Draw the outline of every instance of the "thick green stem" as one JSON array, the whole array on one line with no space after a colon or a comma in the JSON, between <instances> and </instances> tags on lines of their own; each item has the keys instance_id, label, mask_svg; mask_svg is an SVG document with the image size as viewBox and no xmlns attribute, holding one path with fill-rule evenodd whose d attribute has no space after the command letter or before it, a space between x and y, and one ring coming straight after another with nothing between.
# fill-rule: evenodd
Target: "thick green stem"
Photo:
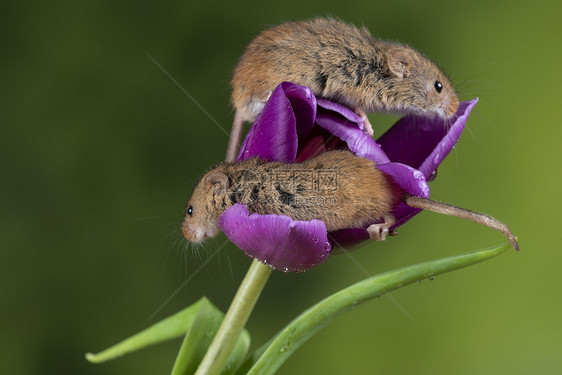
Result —
<instances>
[{"instance_id":1,"label":"thick green stem","mask_svg":"<svg viewBox=\"0 0 562 375\"><path fill-rule=\"evenodd\" d=\"M219 329L196 372L197 375L214 375L220 373L226 361L247 321L264 286L271 272L271 268L255 259L252 263L233 300L223 321Z\"/></svg>"}]
</instances>

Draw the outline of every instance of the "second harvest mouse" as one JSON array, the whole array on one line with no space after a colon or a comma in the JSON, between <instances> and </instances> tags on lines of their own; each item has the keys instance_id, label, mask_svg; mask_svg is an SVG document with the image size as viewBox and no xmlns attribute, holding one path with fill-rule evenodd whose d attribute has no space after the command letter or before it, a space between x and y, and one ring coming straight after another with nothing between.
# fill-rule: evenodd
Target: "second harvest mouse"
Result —
<instances>
[{"instance_id":1,"label":"second harvest mouse","mask_svg":"<svg viewBox=\"0 0 562 375\"><path fill-rule=\"evenodd\" d=\"M350 107L365 119L366 130L372 135L373 131L365 113L378 112L419 115L425 117L437 117L448 118L455 114L459 105L458 97L448 78L434 63L409 46L381 41L373 37L366 28L358 28L335 19L317 18L308 21L288 22L263 31L248 46L235 69L231 84L233 89L232 100L236 112L227 153L227 160L234 161L240 140L244 122L255 120L274 89L280 82L287 81L309 87L316 96L332 100Z\"/></svg>"}]
</instances>

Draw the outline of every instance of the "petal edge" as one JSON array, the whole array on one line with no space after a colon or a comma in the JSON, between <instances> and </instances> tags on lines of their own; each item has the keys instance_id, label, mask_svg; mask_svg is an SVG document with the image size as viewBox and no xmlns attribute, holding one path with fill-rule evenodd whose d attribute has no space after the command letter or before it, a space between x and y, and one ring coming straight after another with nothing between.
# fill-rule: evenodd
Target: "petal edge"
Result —
<instances>
[{"instance_id":1,"label":"petal edge","mask_svg":"<svg viewBox=\"0 0 562 375\"><path fill-rule=\"evenodd\" d=\"M328 241L325 223L319 220L301 221L295 221L287 216L279 215L260 215L255 213L250 215L245 205L241 204L236 204L223 212L219 219L219 226L229 239L250 257L258 259L264 263L286 272L302 272L314 267L323 262L331 252L332 244Z\"/></svg>"}]
</instances>

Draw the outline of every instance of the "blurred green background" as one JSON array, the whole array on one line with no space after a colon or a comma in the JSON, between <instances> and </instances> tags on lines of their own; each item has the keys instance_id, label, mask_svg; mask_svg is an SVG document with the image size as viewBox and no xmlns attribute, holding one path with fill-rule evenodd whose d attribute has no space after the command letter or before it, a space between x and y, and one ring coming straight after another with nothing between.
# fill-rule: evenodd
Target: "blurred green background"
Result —
<instances>
[{"instance_id":1,"label":"blurred green background","mask_svg":"<svg viewBox=\"0 0 562 375\"><path fill-rule=\"evenodd\" d=\"M178 310L205 295L225 312L251 260L228 243L212 260L208 257L227 240L222 234L201 247L186 246L178 229L188 195L203 170L223 159L228 137L146 56L151 55L227 130L234 116L228 100L230 75L246 44L265 26L328 14L369 28L376 37L409 43L445 67L464 100L480 96L461 141L440 168L438 179L431 184L433 198L491 214L508 223L520 239L521 253L510 252L488 262L401 289L345 314L307 343L281 369L278 373L483 374L558 374L562 372L561 183L561 2L485 1L305 2L301 1L220 3L179 1L143 2L73 2L38 3L8 2L0 3L0 161L1 165L0 261L0 372L10 374L168 374L181 342L177 340L101 365L88 364L82 356L88 351L98 351ZM400 236L362 248L351 255L372 275L405 265L484 248L505 241L501 234L469 222L424 212L401 229ZM301 275L274 272L248 324L254 347L260 346L298 313L324 297L367 276L346 256L332 256L324 265ZM378 135L396 119L390 116L369 116ZM165 302L189 278L187 286Z\"/></svg>"}]
</instances>

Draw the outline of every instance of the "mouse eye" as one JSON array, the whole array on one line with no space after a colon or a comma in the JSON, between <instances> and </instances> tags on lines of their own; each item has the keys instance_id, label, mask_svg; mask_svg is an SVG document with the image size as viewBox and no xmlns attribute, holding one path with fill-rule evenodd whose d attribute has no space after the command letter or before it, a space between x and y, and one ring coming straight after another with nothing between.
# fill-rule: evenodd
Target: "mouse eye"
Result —
<instances>
[{"instance_id":1,"label":"mouse eye","mask_svg":"<svg viewBox=\"0 0 562 375\"><path fill-rule=\"evenodd\" d=\"M191 206L189 206L187 210L187 213L191 218L193 214L193 207Z\"/></svg>"},{"instance_id":2,"label":"mouse eye","mask_svg":"<svg viewBox=\"0 0 562 375\"><path fill-rule=\"evenodd\" d=\"M434 86L437 92L440 93L441 93L443 86L441 82L437 81L435 81Z\"/></svg>"}]
</instances>

